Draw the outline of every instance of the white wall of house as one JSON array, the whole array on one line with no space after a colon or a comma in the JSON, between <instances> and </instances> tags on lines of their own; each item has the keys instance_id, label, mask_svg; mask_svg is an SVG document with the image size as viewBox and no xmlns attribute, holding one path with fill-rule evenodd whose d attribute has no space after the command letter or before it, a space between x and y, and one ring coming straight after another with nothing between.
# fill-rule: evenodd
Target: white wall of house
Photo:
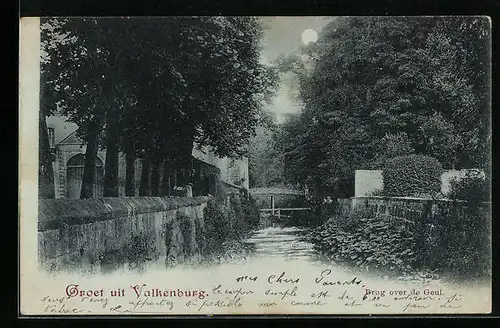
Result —
<instances>
[{"instance_id":1,"label":"white wall of house","mask_svg":"<svg viewBox=\"0 0 500 328\"><path fill-rule=\"evenodd\" d=\"M355 197L365 196L370 194L377 190L383 190L382 170L355 170Z\"/></svg>"},{"instance_id":2,"label":"white wall of house","mask_svg":"<svg viewBox=\"0 0 500 328\"><path fill-rule=\"evenodd\" d=\"M77 129L77 125L73 123L67 121L67 120L64 116L56 115L54 116L49 116L46 120L48 129L54 129L54 143L57 144Z\"/></svg>"}]
</instances>

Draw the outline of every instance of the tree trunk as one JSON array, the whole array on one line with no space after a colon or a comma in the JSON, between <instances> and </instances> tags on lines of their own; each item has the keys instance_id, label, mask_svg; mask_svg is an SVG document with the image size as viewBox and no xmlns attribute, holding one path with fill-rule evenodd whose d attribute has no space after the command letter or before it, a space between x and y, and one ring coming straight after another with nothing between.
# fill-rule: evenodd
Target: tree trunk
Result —
<instances>
[{"instance_id":1,"label":"tree trunk","mask_svg":"<svg viewBox=\"0 0 500 328\"><path fill-rule=\"evenodd\" d=\"M55 199L54 173L52 164L53 160L51 152L49 138L46 123L46 117L42 109L40 109L39 120L39 198L44 199Z\"/></svg>"},{"instance_id":2,"label":"tree trunk","mask_svg":"<svg viewBox=\"0 0 500 328\"><path fill-rule=\"evenodd\" d=\"M94 197L95 184L96 178L96 160L98 149L98 123L92 120L89 124L87 134L87 146L85 156L83 175L82 182L82 188L80 197L81 199L92 198Z\"/></svg>"},{"instance_id":3,"label":"tree trunk","mask_svg":"<svg viewBox=\"0 0 500 328\"><path fill-rule=\"evenodd\" d=\"M135 158L136 160L135 154L135 150L132 142L127 142L125 149L126 170L125 189L125 195L129 197L135 196Z\"/></svg>"},{"instance_id":4,"label":"tree trunk","mask_svg":"<svg viewBox=\"0 0 500 328\"><path fill-rule=\"evenodd\" d=\"M117 114L115 108L110 108L107 112L106 134L107 138L106 143L106 159L105 164L104 187L104 197L119 197L118 176L119 155L118 146L118 140L119 136Z\"/></svg>"},{"instance_id":5,"label":"tree trunk","mask_svg":"<svg viewBox=\"0 0 500 328\"><path fill-rule=\"evenodd\" d=\"M181 176L181 180L179 185L186 185L192 182L190 178L190 174L192 167L192 153L193 149L194 141L192 136L191 136L184 139L182 143L182 147L179 148L177 155L178 160L176 166L183 173Z\"/></svg>"},{"instance_id":6,"label":"tree trunk","mask_svg":"<svg viewBox=\"0 0 500 328\"><path fill-rule=\"evenodd\" d=\"M160 177L161 161L156 158L152 161L151 166L151 196L160 196Z\"/></svg>"},{"instance_id":7,"label":"tree trunk","mask_svg":"<svg viewBox=\"0 0 500 328\"><path fill-rule=\"evenodd\" d=\"M161 196L171 196L172 194L173 172L174 172L172 166L171 162L167 159L165 159L163 165L163 174L161 188Z\"/></svg>"},{"instance_id":8,"label":"tree trunk","mask_svg":"<svg viewBox=\"0 0 500 328\"><path fill-rule=\"evenodd\" d=\"M139 196L151 196L151 164L149 159L145 158L142 161L141 179L140 184L139 192Z\"/></svg>"}]
</instances>

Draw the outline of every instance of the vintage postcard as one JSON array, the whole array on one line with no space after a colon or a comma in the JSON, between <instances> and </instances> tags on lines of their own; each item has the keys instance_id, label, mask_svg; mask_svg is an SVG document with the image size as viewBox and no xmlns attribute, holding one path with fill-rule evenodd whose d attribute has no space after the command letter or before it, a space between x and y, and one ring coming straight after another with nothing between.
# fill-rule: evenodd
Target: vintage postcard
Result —
<instances>
[{"instance_id":1,"label":"vintage postcard","mask_svg":"<svg viewBox=\"0 0 500 328\"><path fill-rule=\"evenodd\" d=\"M20 18L20 178L20 316L141 315L207 315L478 314L491 313L491 21L487 16L379 17L249 17L198 16L194 17L30 17Z\"/></svg>"}]
</instances>

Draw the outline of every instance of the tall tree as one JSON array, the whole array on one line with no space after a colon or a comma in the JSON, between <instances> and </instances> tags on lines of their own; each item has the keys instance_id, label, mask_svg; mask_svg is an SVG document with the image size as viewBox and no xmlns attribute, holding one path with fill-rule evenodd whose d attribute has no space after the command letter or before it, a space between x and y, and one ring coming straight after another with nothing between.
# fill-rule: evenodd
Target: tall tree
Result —
<instances>
[{"instance_id":1,"label":"tall tree","mask_svg":"<svg viewBox=\"0 0 500 328\"><path fill-rule=\"evenodd\" d=\"M61 29L72 42L62 55L58 78L51 82L53 86L63 86L56 90L64 114L79 126L78 132L87 144L82 197L90 197L95 180L95 173L92 169L98 147L106 148L105 181L105 196L117 196L117 162L119 149L125 151L127 160L127 193L132 195L133 163L136 157L142 160L143 170L140 195L159 194L161 171L173 172L185 169L189 164L194 144L212 147L218 156L237 156L242 154L249 139L253 134L262 103L273 91L274 73L259 63L259 43L262 31L259 20L253 17L174 17L167 18L81 19L64 20ZM168 166L173 169L160 170ZM188 176L183 175L184 184Z\"/></svg>"},{"instance_id":2,"label":"tall tree","mask_svg":"<svg viewBox=\"0 0 500 328\"><path fill-rule=\"evenodd\" d=\"M488 68L488 20L476 17L434 18L390 17L341 17L324 28L317 43L309 49L315 62L312 74L303 74L304 69L299 66L303 111L299 119L289 123L285 130L288 130L286 159L288 176L303 183L315 185L319 189L346 196L352 191L354 169L371 168L393 152L380 145L403 135L409 142L408 147L397 151L412 151L438 158L446 168L465 168L484 164L484 152L475 151L489 139L486 120L489 104L485 99L488 92L486 79ZM300 62L300 57L284 60L289 63Z\"/></svg>"},{"instance_id":3,"label":"tall tree","mask_svg":"<svg viewBox=\"0 0 500 328\"><path fill-rule=\"evenodd\" d=\"M96 174L96 168L95 163L105 119L105 109L103 105L106 104L103 86L110 77L106 75L105 50L97 41L101 34L97 19L49 19L46 23L46 30L50 32L50 40L42 45L49 62L50 77L45 80L43 99L53 105L57 111L67 117L78 126L77 134L82 138L87 145L85 156L81 198L93 197Z\"/></svg>"},{"instance_id":4,"label":"tall tree","mask_svg":"<svg viewBox=\"0 0 500 328\"><path fill-rule=\"evenodd\" d=\"M62 54L70 41L66 39L65 35L61 33L60 28L61 24L56 21L48 21L42 18L41 23L41 43L40 74L40 96L39 125L39 198L55 198L54 174L52 165L53 159L50 148L50 143L47 128L46 118L58 111L57 100L57 96L49 82L58 78L57 62L61 59Z\"/></svg>"},{"instance_id":5,"label":"tall tree","mask_svg":"<svg viewBox=\"0 0 500 328\"><path fill-rule=\"evenodd\" d=\"M283 186L285 182L283 176L283 160L282 156L283 152L280 148L281 144L277 142L280 134L280 126L274 123L271 125L259 125L256 129L256 135L251 139L248 150L249 170L249 183L251 187Z\"/></svg>"}]
</instances>

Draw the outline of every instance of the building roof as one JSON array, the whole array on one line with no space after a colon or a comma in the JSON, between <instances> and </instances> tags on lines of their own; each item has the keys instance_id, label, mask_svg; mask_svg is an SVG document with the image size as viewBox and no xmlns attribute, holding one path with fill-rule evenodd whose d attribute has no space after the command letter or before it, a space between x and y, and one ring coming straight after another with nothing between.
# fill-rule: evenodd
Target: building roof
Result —
<instances>
[{"instance_id":1,"label":"building roof","mask_svg":"<svg viewBox=\"0 0 500 328\"><path fill-rule=\"evenodd\" d=\"M76 131L74 131L57 143L56 145L80 145L84 143L82 139L77 135Z\"/></svg>"},{"instance_id":2,"label":"building roof","mask_svg":"<svg viewBox=\"0 0 500 328\"><path fill-rule=\"evenodd\" d=\"M222 184L233 188L240 189L247 189L244 186L238 185L233 184L228 182L222 181L221 182Z\"/></svg>"}]
</instances>

